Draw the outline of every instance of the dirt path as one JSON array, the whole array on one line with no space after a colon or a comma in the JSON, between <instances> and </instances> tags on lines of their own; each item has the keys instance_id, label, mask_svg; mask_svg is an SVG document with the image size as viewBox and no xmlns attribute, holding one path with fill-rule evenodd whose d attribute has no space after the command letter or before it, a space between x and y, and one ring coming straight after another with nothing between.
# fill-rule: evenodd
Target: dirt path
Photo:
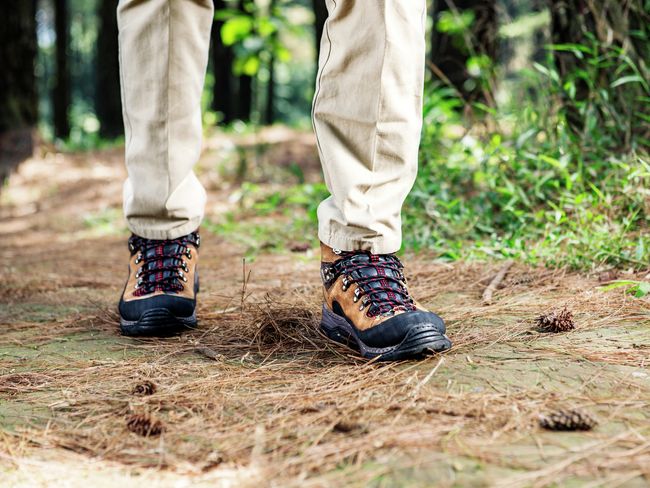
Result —
<instances>
[{"instance_id":1,"label":"dirt path","mask_svg":"<svg viewBox=\"0 0 650 488\"><path fill-rule=\"evenodd\" d=\"M126 234L118 212L123 172L119 150L87 155L45 154L24 164L0 196L0 327L0 477L3 485L138 486L236 486L273 484L277 486L452 486L536 486L593 483L588 486L646 486L650 484L650 303L618 291L600 291L598 276L582 276L559 270L531 269L515 264L488 306L481 301L481 294L502 263L443 263L428 255L407 256L407 272L418 299L446 317L455 346L448 354L419 362L384 365L364 363L347 350L327 342L316 332L320 293L317 250L260 254L243 269L244 246L204 230L201 258L200 329L168 340L136 340L118 336L114 306L125 277ZM308 180L317 177L310 137L271 133L245 170L258 175L262 188L282 188L283 179L255 165L267 157L281 166L299 162ZM215 163L241 153L227 138L210 137L201 165L211 198L210 213L230 211L237 205L232 182L213 178ZM601 423L591 432L552 433L539 428L538 416L556 408L578 407L596 416ZM577 330L561 334L537 333L534 322L538 314L566 306L574 313ZM160 422L162 435L143 437L127 430L127 420L134 415ZM278 215L241 217L253 228L278 219Z\"/></svg>"}]
</instances>

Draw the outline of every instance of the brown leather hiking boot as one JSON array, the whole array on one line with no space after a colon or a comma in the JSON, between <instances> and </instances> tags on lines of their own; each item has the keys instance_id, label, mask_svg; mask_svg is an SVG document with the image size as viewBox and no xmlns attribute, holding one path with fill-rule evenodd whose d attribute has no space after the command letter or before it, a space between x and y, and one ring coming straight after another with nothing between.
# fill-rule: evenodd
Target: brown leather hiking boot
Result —
<instances>
[{"instance_id":1,"label":"brown leather hiking boot","mask_svg":"<svg viewBox=\"0 0 650 488\"><path fill-rule=\"evenodd\" d=\"M321 274L324 286L324 302L321 329L329 338L358 349L365 358L378 358L382 360L398 360L420 357L429 353L440 352L451 348L451 343L445 334L446 330L443 320L417 303L409 294L402 270L403 266L397 257L392 254L374 254L363 251L347 252L333 249L321 243Z\"/></svg>"},{"instance_id":2,"label":"brown leather hiking boot","mask_svg":"<svg viewBox=\"0 0 650 488\"><path fill-rule=\"evenodd\" d=\"M133 336L140 335L166 336L197 325L196 312L196 295L199 290L197 266L200 239L198 231L176 239L168 240L152 240L133 235L129 238L129 248L131 255L129 266L129 275L119 304L121 334Z\"/></svg>"}]
</instances>

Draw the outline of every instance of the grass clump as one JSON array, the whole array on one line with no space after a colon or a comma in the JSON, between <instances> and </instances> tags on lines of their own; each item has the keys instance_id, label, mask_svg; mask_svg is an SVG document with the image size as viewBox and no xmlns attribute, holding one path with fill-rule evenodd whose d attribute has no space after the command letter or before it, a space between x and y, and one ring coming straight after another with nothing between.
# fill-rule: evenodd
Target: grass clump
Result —
<instances>
[{"instance_id":1,"label":"grass clump","mask_svg":"<svg viewBox=\"0 0 650 488\"><path fill-rule=\"evenodd\" d=\"M583 74L591 84L607 69L605 62L620 61L619 78L604 91L592 86L594 96L586 100L577 100L570 81L564 80L551 68L536 63L535 68L518 74L516 83L500 87L502 103L494 107L474 104L482 113L470 119L460 111L472 109L453 89L440 85L430 86L425 97L424 124L419 175L404 210L406 244L411 247L433 249L450 260L479 257L516 257L532 264L540 263L586 270L610 266L642 269L648 266L649 225L648 190L650 183L650 160L647 142L642 127L626 136L621 134L621 124L603 123L604 112L617 120L631 121L622 110L620 101L632 73L636 69L619 49L613 48L604 52L579 45L574 49L589 60L592 72ZM579 113L582 121L581 133L577 134L568 114ZM640 111L648 111L650 98L642 97L637 102ZM643 91L648 86L634 82Z\"/></svg>"}]
</instances>

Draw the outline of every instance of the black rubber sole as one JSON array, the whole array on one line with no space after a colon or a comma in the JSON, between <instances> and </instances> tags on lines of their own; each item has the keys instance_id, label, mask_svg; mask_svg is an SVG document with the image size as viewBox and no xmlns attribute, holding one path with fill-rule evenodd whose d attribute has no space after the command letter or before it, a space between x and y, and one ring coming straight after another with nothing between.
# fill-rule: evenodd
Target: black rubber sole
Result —
<instances>
[{"instance_id":1,"label":"black rubber sole","mask_svg":"<svg viewBox=\"0 0 650 488\"><path fill-rule=\"evenodd\" d=\"M197 321L196 314L189 317L175 317L169 310L162 308L147 310L137 321L128 321L122 318L120 320L120 328L122 335L131 336L149 336L164 337L174 335L197 327Z\"/></svg>"},{"instance_id":2,"label":"black rubber sole","mask_svg":"<svg viewBox=\"0 0 650 488\"><path fill-rule=\"evenodd\" d=\"M420 359L429 355L445 351L451 348L452 344L448 337L438 331L434 324L425 323L412 328L400 344L391 347L379 348L370 347L361 340L355 328L344 318L331 311L323 304L323 314L320 326L323 333L330 339L359 351L364 358L371 359L376 358L381 361L396 361L410 359Z\"/></svg>"}]
</instances>

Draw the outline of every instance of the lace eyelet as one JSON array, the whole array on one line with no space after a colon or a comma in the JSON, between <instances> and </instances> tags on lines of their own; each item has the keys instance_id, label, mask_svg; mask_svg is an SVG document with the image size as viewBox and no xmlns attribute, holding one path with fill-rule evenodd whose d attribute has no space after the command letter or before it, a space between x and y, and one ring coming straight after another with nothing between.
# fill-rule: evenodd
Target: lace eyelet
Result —
<instances>
[{"instance_id":1,"label":"lace eyelet","mask_svg":"<svg viewBox=\"0 0 650 488\"><path fill-rule=\"evenodd\" d=\"M192 258L191 249L188 248L185 254L186 254L187 258L191 260Z\"/></svg>"}]
</instances>

